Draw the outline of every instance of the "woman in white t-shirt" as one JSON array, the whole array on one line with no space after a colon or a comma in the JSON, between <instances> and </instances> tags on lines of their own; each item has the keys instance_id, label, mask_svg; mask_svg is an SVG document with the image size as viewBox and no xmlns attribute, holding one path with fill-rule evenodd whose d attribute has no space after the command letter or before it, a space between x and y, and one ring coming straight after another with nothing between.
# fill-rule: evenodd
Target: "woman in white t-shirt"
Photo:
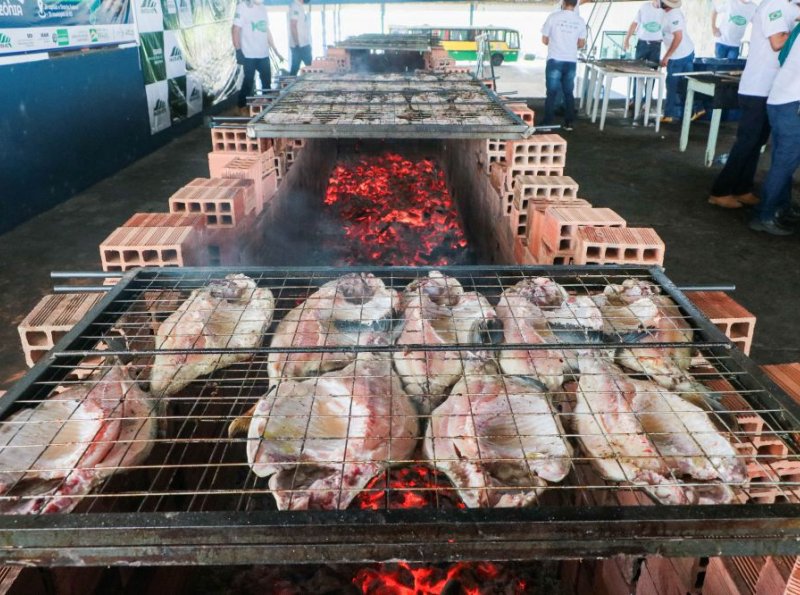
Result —
<instances>
[{"instance_id":1,"label":"woman in white t-shirt","mask_svg":"<svg viewBox=\"0 0 800 595\"><path fill-rule=\"evenodd\" d=\"M800 24L796 26L780 53L780 69L774 80L767 102L767 111L772 131L772 155L770 168L762 188L762 198L757 207L756 217L750 222L750 228L776 235L791 235L800 219L800 208L792 203L792 191L793 175L800 165Z\"/></svg>"}]
</instances>

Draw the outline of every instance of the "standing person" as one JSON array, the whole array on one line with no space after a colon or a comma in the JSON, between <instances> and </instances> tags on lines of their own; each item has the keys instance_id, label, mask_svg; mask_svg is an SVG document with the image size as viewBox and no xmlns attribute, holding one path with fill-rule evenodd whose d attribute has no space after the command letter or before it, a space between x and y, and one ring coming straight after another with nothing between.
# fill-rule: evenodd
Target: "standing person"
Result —
<instances>
[{"instance_id":1,"label":"standing person","mask_svg":"<svg viewBox=\"0 0 800 595\"><path fill-rule=\"evenodd\" d=\"M259 0L246 0L237 4L232 27L232 39L236 54L237 63L243 66L244 76L237 103L240 111L246 110L246 97L254 91L255 72L258 71L261 82L262 88L269 89L271 85L271 70L269 58L270 47L282 62L283 58L275 46L269 27L269 23L266 6Z\"/></svg>"},{"instance_id":2,"label":"standing person","mask_svg":"<svg viewBox=\"0 0 800 595\"><path fill-rule=\"evenodd\" d=\"M289 41L291 61L290 75L295 76L299 70L301 62L307 66L311 66L312 60L311 31L310 12L305 10L304 5L310 4L310 0L291 0L288 16L289 24Z\"/></svg>"},{"instance_id":3,"label":"standing person","mask_svg":"<svg viewBox=\"0 0 800 595\"><path fill-rule=\"evenodd\" d=\"M789 235L794 232L789 226L800 219L800 212L791 202L793 176L800 164L800 40L800 26L798 24L780 54L781 65L767 99L767 111L773 134L771 165L763 186L763 199L758 207L756 216L750 223L751 229L777 235Z\"/></svg>"},{"instance_id":4,"label":"standing person","mask_svg":"<svg viewBox=\"0 0 800 595\"><path fill-rule=\"evenodd\" d=\"M628 52L631 37L635 32L637 36L637 43L635 51L635 60L643 60L658 66L660 61L661 47L663 38L662 23L664 16L664 12L661 8L659 0L650 0L642 5L637 13L636 19L630 24L623 43L623 49ZM634 98L639 92L637 82L634 89Z\"/></svg>"},{"instance_id":5,"label":"standing person","mask_svg":"<svg viewBox=\"0 0 800 595\"><path fill-rule=\"evenodd\" d=\"M571 131L575 120L574 85L577 66L578 50L585 46L587 34L586 22L576 13L577 0L563 0L561 9L549 15L542 29L542 41L548 48L548 57L546 65L546 94L545 115L543 125L552 125L554 118L555 106L559 91L563 93L565 108L564 130Z\"/></svg>"},{"instance_id":6,"label":"standing person","mask_svg":"<svg viewBox=\"0 0 800 595\"><path fill-rule=\"evenodd\" d=\"M637 43L635 51L635 59L651 62L655 65L660 62L661 46L663 38L662 23L664 16L659 0L647 0L640 8L635 19L630 25L626 34L623 45L626 52L629 48L631 36L635 33L637 37Z\"/></svg>"},{"instance_id":7,"label":"standing person","mask_svg":"<svg viewBox=\"0 0 800 595\"><path fill-rule=\"evenodd\" d=\"M667 68L665 113L661 123L669 123L681 120L683 109L682 95L679 91L680 77L674 75L693 71L694 51L694 45L687 32L685 17L681 10L682 0L661 0L661 7L665 12L663 24L663 42L666 50L661 60L660 65Z\"/></svg>"},{"instance_id":8,"label":"standing person","mask_svg":"<svg viewBox=\"0 0 800 595\"><path fill-rule=\"evenodd\" d=\"M750 0L723 0L719 4L715 4L712 10L711 21L713 35L716 39L715 50L715 58L733 60L739 57L741 42L744 36L747 26L751 21L758 6ZM717 17L722 17L723 22L717 25Z\"/></svg>"},{"instance_id":9,"label":"standing person","mask_svg":"<svg viewBox=\"0 0 800 595\"><path fill-rule=\"evenodd\" d=\"M744 205L758 204L758 199L753 193L755 175L762 147L768 140L770 133L770 124L767 113L767 98L779 69L778 52L783 46L796 19L800 14L800 8L786 0L764 0L757 8L753 19L749 54L741 79L738 91L738 101L741 112L735 141L725 165L713 183L708 202L724 208L738 208Z\"/></svg>"}]
</instances>

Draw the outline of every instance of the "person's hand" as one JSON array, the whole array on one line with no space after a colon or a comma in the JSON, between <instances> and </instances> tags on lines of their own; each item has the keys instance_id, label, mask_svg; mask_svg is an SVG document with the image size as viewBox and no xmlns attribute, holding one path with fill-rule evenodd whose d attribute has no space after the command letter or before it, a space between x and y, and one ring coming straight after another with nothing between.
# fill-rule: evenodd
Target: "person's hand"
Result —
<instances>
[{"instance_id":1,"label":"person's hand","mask_svg":"<svg viewBox=\"0 0 800 595\"><path fill-rule=\"evenodd\" d=\"M630 40L627 38L626 38L623 43L623 48L626 53L629 49L630 44Z\"/></svg>"},{"instance_id":2,"label":"person's hand","mask_svg":"<svg viewBox=\"0 0 800 595\"><path fill-rule=\"evenodd\" d=\"M715 27L713 27L713 33L714 37L721 37L721 32L719 28Z\"/></svg>"},{"instance_id":3,"label":"person's hand","mask_svg":"<svg viewBox=\"0 0 800 595\"><path fill-rule=\"evenodd\" d=\"M241 49L237 49L235 50L236 60L237 64L244 65L245 61L245 57Z\"/></svg>"},{"instance_id":4,"label":"person's hand","mask_svg":"<svg viewBox=\"0 0 800 595\"><path fill-rule=\"evenodd\" d=\"M280 53L276 52L276 56L277 56L279 62L283 62L285 61L284 58Z\"/></svg>"},{"instance_id":5,"label":"person's hand","mask_svg":"<svg viewBox=\"0 0 800 595\"><path fill-rule=\"evenodd\" d=\"M663 67L667 67L669 60L667 57L664 57L660 62L660 66Z\"/></svg>"}]
</instances>

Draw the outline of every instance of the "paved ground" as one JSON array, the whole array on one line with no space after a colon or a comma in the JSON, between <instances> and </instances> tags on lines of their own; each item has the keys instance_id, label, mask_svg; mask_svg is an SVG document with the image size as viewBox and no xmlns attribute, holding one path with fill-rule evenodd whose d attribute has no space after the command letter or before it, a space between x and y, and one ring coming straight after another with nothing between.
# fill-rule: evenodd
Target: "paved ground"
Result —
<instances>
[{"instance_id":1,"label":"paved ground","mask_svg":"<svg viewBox=\"0 0 800 595\"><path fill-rule=\"evenodd\" d=\"M581 195L597 206L611 206L633 225L654 226L667 243L666 272L680 284L735 284L735 298L758 316L753 356L760 364L800 360L800 321L795 313L800 287L797 259L800 254L799 237L775 238L750 232L745 226L746 212L721 210L706 204L706 192L717 169L706 169L702 163L707 124L695 124L688 152L678 152L678 127L667 127L659 133L621 121L619 113L612 112L603 134L585 120L580 120L574 132L565 134L569 142L567 173L581 184ZM50 270L99 270L98 243L133 212L165 209L167 197L189 179L207 174L205 153L209 150L208 131L197 129L57 207L0 237L0 293L4 296L0 310L0 389L25 370L16 326L42 296L51 291ZM513 84L523 97L541 95L543 84L541 62L504 66L499 69L501 92ZM733 127L723 126L719 146L722 153L730 146ZM531 102L535 110L542 111L541 99Z\"/></svg>"}]
</instances>

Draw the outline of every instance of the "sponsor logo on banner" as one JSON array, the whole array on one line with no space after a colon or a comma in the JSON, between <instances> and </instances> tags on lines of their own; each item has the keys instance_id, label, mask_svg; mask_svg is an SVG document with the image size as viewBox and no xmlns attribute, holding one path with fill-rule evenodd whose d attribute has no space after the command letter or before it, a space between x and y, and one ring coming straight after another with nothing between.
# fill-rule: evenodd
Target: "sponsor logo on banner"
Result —
<instances>
[{"instance_id":1,"label":"sponsor logo on banner","mask_svg":"<svg viewBox=\"0 0 800 595\"><path fill-rule=\"evenodd\" d=\"M166 81L161 81L153 84L146 85L145 90L147 98L151 131L152 135L167 128L171 125L170 118L168 100L168 89Z\"/></svg>"},{"instance_id":2,"label":"sponsor logo on banner","mask_svg":"<svg viewBox=\"0 0 800 595\"><path fill-rule=\"evenodd\" d=\"M7 17L23 17L24 13L23 8L24 0L3 0L0 4L0 16Z\"/></svg>"},{"instance_id":3,"label":"sponsor logo on banner","mask_svg":"<svg viewBox=\"0 0 800 595\"><path fill-rule=\"evenodd\" d=\"M69 45L69 33L67 29L57 29L52 35L52 40L54 44L60 47Z\"/></svg>"},{"instance_id":4,"label":"sponsor logo on banner","mask_svg":"<svg viewBox=\"0 0 800 595\"><path fill-rule=\"evenodd\" d=\"M186 80L187 115L189 117L201 113L203 108L203 96L201 83L198 79L191 75L187 75Z\"/></svg>"},{"instance_id":5,"label":"sponsor logo on banner","mask_svg":"<svg viewBox=\"0 0 800 595\"><path fill-rule=\"evenodd\" d=\"M100 38L97 29L93 28L89 28L89 33L90 39L92 43L96 43L99 42Z\"/></svg>"},{"instance_id":6,"label":"sponsor logo on banner","mask_svg":"<svg viewBox=\"0 0 800 595\"><path fill-rule=\"evenodd\" d=\"M7 49L11 49L12 47L12 43L11 38L7 35L0 33L0 48Z\"/></svg>"},{"instance_id":7,"label":"sponsor logo on banner","mask_svg":"<svg viewBox=\"0 0 800 595\"><path fill-rule=\"evenodd\" d=\"M140 6L140 12L143 14L154 14L158 12L157 3L156 5L156 0L142 0Z\"/></svg>"},{"instance_id":8,"label":"sponsor logo on banner","mask_svg":"<svg viewBox=\"0 0 800 595\"><path fill-rule=\"evenodd\" d=\"M164 27L161 4L161 0L133 0L137 14L137 18L140 32L153 32L162 31Z\"/></svg>"},{"instance_id":9,"label":"sponsor logo on banner","mask_svg":"<svg viewBox=\"0 0 800 595\"><path fill-rule=\"evenodd\" d=\"M178 43L178 38L175 32L171 31L165 31L163 35L164 43L164 53L167 61L166 66L166 79L172 79L186 75L186 68L184 56Z\"/></svg>"}]
</instances>

